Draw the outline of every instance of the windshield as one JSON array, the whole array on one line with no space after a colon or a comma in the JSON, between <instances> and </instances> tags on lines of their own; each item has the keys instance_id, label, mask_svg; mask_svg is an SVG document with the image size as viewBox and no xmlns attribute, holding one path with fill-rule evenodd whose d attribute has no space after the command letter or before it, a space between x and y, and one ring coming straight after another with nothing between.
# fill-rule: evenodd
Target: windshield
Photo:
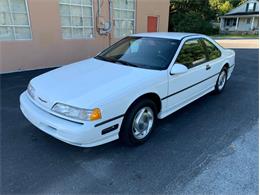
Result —
<instances>
[{"instance_id":1,"label":"windshield","mask_svg":"<svg viewBox=\"0 0 260 195\"><path fill-rule=\"evenodd\" d=\"M178 48L180 42L179 40L159 38L139 37L126 37L102 52L102 53L94 58L124 65L150 69L159 70L167 69L173 58Z\"/></svg>"}]
</instances>

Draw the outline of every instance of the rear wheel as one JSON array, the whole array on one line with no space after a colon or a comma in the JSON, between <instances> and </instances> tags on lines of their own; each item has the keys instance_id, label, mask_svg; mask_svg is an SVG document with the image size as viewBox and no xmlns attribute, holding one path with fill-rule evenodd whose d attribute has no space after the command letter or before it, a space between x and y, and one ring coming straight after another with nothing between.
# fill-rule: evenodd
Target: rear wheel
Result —
<instances>
[{"instance_id":1,"label":"rear wheel","mask_svg":"<svg viewBox=\"0 0 260 195\"><path fill-rule=\"evenodd\" d=\"M215 92L219 94L220 93L223 91L226 85L227 79L227 69L225 66L221 71L218 78L215 88Z\"/></svg>"},{"instance_id":2,"label":"rear wheel","mask_svg":"<svg viewBox=\"0 0 260 195\"><path fill-rule=\"evenodd\" d=\"M136 103L130 108L125 117L119 134L120 138L120 140L124 143L128 145L138 145L142 144L149 139L155 124L157 112L156 106L154 102L148 99L146 99Z\"/></svg>"}]
</instances>

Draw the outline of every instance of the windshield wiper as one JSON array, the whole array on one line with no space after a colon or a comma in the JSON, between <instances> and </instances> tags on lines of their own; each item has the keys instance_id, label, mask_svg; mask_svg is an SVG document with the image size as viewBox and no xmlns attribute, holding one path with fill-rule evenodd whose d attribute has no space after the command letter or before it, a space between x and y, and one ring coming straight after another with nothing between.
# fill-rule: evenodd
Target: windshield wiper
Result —
<instances>
[{"instance_id":1,"label":"windshield wiper","mask_svg":"<svg viewBox=\"0 0 260 195\"><path fill-rule=\"evenodd\" d=\"M116 60L115 63L119 63L125 65L135 67L139 67L138 65L122 60Z\"/></svg>"},{"instance_id":2,"label":"windshield wiper","mask_svg":"<svg viewBox=\"0 0 260 195\"><path fill-rule=\"evenodd\" d=\"M119 60L118 58L118 60L110 58L108 58L101 56L96 56L95 59L97 59L110 62L114 63L118 63L123 65L135 67L140 67L137 65L123 60Z\"/></svg>"},{"instance_id":3,"label":"windshield wiper","mask_svg":"<svg viewBox=\"0 0 260 195\"><path fill-rule=\"evenodd\" d=\"M93 58L97 59L110 62L115 62L115 60L101 56L97 56Z\"/></svg>"}]
</instances>

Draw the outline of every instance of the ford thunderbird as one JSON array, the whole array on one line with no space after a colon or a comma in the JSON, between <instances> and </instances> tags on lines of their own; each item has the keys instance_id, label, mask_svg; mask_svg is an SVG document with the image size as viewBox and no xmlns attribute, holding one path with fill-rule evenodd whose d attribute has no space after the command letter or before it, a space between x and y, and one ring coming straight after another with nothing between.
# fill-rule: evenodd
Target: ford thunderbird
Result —
<instances>
[{"instance_id":1,"label":"ford thunderbird","mask_svg":"<svg viewBox=\"0 0 260 195\"><path fill-rule=\"evenodd\" d=\"M218 94L224 90L235 66L235 54L233 50L223 48L207 36L199 34L183 33L142 33L126 37L104 50L94 57L55 69L34 78L29 82L27 90L20 95L20 107L25 117L35 126L44 132L60 140L73 145L83 147L91 147L103 144L119 139L129 145L139 145L148 140L158 119L162 119L197 99L211 92Z\"/></svg>"}]
</instances>

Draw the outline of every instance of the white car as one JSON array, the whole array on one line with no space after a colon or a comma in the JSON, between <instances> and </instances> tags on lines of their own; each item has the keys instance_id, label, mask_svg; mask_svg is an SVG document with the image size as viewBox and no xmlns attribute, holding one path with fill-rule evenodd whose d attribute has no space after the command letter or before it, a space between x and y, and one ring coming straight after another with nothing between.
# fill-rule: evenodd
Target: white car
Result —
<instances>
[{"instance_id":1,"label":"white car","mask_svg":"<svg viewBox=\"0 0 260 195\"><path fill-rule=\"evenodd\" d=\"M162 119L211 91L218 93L222 92L235 66L235 54L233 50L225 49L220 46L213 40L205 35L186 33L145 33L128 36L106 49L95 57L62 67L43 74L31 80L26 91L20 95L20 107L26 118L34 125L51 136L70 144L83 147L91 147L107 143L120 138L125 144L136 145L144 143L150 136L157 119Z\"/></svg>"}]
</instances>

